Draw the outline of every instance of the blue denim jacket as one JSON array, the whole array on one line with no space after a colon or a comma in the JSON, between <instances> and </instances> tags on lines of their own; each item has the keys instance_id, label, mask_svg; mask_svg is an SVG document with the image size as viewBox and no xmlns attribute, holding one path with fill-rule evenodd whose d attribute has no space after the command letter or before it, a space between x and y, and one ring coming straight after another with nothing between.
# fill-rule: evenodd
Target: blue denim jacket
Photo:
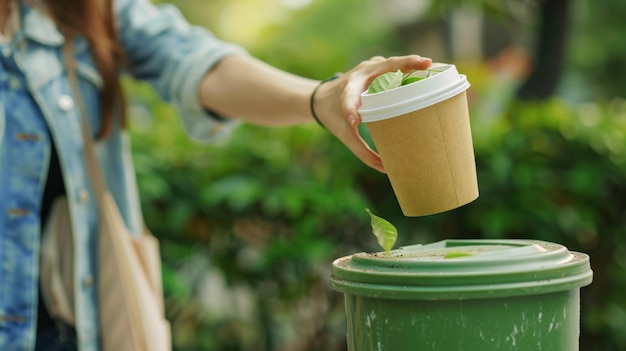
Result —
<instances>
[{"instance_id":1,"label":"blue denim jacket","mask_svg":"<svg viewBox=\"0 0 626 351\"><path fill-rule=\"evenodd\" d=\"M23 81L41 114L18 113L19 121L10 121L5 114L6 94L0 96L0 350L32 350L34 346L37 312L38 269L40 230L40 204L50 156L50 137L55 141L70 207L74 240L76 314L78 342L80 350L98 350L99 344L95 278L95 233L97 214L83 157L80 119L61 58L64 39L49 18L35 10L22 5L22 28L0 54L10 55L23 74ZM147 0L114 0L120 40L131 64L131 72L136 78L150 82L161 97L175 106L190 137L199 140L209 140L222 130L220 119L213 118L199 105L197 89L201 77L224 56L246 54L242 48L219 41L204 29L190 26L172 5L154 6ZM111 135L96 146L107 184L117 203L129 229L136 234L140 233L143 225L127 133L116 124ZM99 123L99 92L102 82L85 41L77 37L74 47L78 65L79 88L92 130L97 130Z\"/></svg>"}]
</instances>

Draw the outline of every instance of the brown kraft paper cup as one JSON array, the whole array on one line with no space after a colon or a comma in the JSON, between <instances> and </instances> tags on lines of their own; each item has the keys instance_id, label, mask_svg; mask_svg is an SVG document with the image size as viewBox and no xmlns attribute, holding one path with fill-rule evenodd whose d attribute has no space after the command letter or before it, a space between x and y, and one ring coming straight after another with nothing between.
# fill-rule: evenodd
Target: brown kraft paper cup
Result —
<instances>
[{"instance_id":1,"label":"brown kraft paper cup","mask_svg":"<svg viewBox=\"0 0 626 351\"><path fill-rule=\"evenodd\" d=\"M466 98L466 93L462 92L456 96L435 105L394 118L367 124L403 213L407 216L422 216L446 211L459 207L475 200L478 196L477 179Z\"/></svg>"},{"instance_id":2,"label":"brown kraft paper cup","mask_svg":"<svg viewBox=\"0 0 626 351\"><path fill-rule=\"evenodd\" d=\"M471 202L479 197L474 155L466 93L464 88L460 93L434 104L396 116L366 123L381 158L394 192L404 215L409 216L424 216L451 210Z\"/></svg>"}]
</instances>

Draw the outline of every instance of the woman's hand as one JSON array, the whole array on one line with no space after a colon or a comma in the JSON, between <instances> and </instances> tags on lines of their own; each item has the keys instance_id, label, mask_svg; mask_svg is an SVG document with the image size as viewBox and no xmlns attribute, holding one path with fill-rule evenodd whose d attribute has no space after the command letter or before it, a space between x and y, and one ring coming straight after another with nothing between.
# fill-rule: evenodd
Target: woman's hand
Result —
<instances>
[{"instance_id":1,"label":"woman's hand","mask_svg":"<svg viewBox=\"0 0 626 351\"><path fill-rule=\"evenodd\" d=\"M431 59L413 55L403 56L386 58L378 56L362 62L337 79L322 84L317 90L313 104L315 112L321 123L338 138L365 164L384 173L384 169L379 155L373 151L358 133L358 125L362 122L358 110L361 104L361 95L375 78L384 73L398 71L407 72L415 69L420 70L428 68L433 63Z\"/></svg>"}]
</instances>

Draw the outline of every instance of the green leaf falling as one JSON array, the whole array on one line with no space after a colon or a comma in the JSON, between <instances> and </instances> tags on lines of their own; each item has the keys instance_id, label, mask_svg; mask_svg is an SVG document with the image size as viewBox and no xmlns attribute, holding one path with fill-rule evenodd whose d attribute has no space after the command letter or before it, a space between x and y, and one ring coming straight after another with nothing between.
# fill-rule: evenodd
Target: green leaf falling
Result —
<instances>
[{"instance_id":1,"label":"green leaf falling","mask_svg":"<svg viewBox=\"0 0 626 351\"><path fill-rule=\"evenodd\" d=\"M391 223L384 219L373 214L370 210L366 208L366 212L370 215L371 219L371 223L373 234L376 236L378 244L386 251L387 255L395 243L397 238L397 229Z\"/></svg>"}]
</instances>

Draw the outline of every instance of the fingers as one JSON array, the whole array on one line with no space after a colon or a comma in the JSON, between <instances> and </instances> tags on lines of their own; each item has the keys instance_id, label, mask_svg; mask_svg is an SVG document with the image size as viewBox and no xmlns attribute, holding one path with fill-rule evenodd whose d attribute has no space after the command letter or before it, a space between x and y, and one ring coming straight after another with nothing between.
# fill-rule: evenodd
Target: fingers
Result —
<instances>
[{"instance_id":1,"label":"fingers","mask_svg":"<svg viewBox=\"0 0 626 351\"><path fill-rule=\"evenodd\" d=\"M427 69L432 63L432 59L422 57L418 55L409 55L405 56L397 56L386 58L379 55L361 63L351 70L346 73L347 82L341 97L342 108L349 123L355 128L361 121L358 111L361 101L360 99L362 92L366 90L375 78L384 73L397 71L408 72L412 70L418 70Z\"/></svg>"},{"instance_id":2,"label":"fingers","mask_svg":"<svg viewBox=\"0 0 626 351\"><path fill-rule=\"evenodd\" d=\"M374 151L370 147L358 133L358 129L350 128L350 135L349 139L343 141L346 146L350 149L355 156L368 166L377 170L382 173L386 173L379 155Z\"/></svg>"},{"instance_id":3,"label":"fingers","mask_svg":"<svg viewBox=\"0 0 626 351\"><path fill-rule=\"evenodd\" d=\"M380 156L374 151L370 147L359 134L358 126L361 122L361 117L358 112L361 102L361 95L375 78L384 73L397 71L408 72L412 70L419 70L426 69L432 64L432 60L418 55L388 57L376 56L359 64L345 74L341 79L342 83L337 82L335 86L340 88L334 92L341 91L339 106L342 110L345 120L336 127L335 133L350 150L363 162L367 165L385 174L385 171Z\"/></svg>"},{"instance_id":4,"label":"fingers","mask_svg":"<svg viewBox=\"0 0 626 351\"><path fill-rule=\"evenodd\" d=\"M396 56L385 58L377 56L358 65L351 71L362 76L365 80L365 89L378 76L384 73L397 71L408 72L412 70L418 70L427 69L432 64L432 60L418 55L408 55L406 56Z\"/></svg>"},{"instance_id":5,"label":"fingers","mask_svg":"<svg viewBox=\"0 0 626 351\"><path fill-rule=\"evenodd\" d=\"M395 56L387 58L382 58L378 57L374 60L369 60L369 64L365 64L366 71L370 80L368 83L371 83L378 75L389 72L400 70L403 72L407 72L414 69L419 70L429 68L433 61L429 58L422 57L418 55L408 55L406 56Z\"/></svg>"}]
</instances>

